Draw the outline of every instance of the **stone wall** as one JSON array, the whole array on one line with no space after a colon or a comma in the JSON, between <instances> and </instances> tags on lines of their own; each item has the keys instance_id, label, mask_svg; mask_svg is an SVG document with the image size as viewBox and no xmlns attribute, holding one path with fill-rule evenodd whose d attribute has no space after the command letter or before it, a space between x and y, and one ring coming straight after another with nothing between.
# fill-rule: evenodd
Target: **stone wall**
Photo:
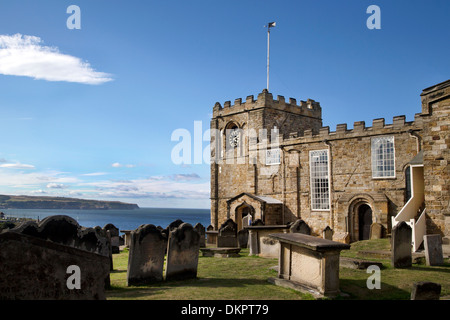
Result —
<instances>
[{"instance_id":1,"label":"stone wall","mask_svg":"<svg viewBox=\"0 0 450 320\"><path fill-rule=\"evenodd\" d=\"M13 232L5 232L0 234L0 299L21 300L91 300L106 299L105 292L105 287L109 281L110 262L107 256L94 253L24 234ZM80 289L68 289L67 282L72 273L67 273L67 268L72 265L80 267Z\"/></svg>"},{"instance_id":2,"label":"stone wall","mask_svg":"<svg viewBox=\"0 0 450 320\"><path fill-rule=\"evenodd\" d=\"M279 131L277 136L268 136L267 139L243 137L244 146L235 150L233 154L212 151L214 162L211 166L211 222L215 229L234 213L227 208L227 201L242 193L271 197L283 203L278 223L285 224L301 218L310 225L313 235L321 235L324 228L329 225L335 232L349 232L353 241L359 238L359 228L358 211L361 205L368 205L372 211L372 222L381 224L389 234L391 227L391 217L396 215L406 202L406 188L405 171L411 161L424 146L425 192L429 232L439 232L447 236L450 223L449 204L449 150L449 81L424 90L422 95L423 105L422 113L416 114L413 121L406 121L405 116L395 116L389 124L382 118L373 120L370 127L363 121L354 122L352 130L345 124L338 124L335 131L322 126L322 110L319 104L311 99L296 106L295 99L290 99L288 104L280 95L275 101L269 92L259 93L257 101L250 95L244 103L238 98L233 106L227 101L223 108L218 102L214 108L211 128L223 130L231 122L239 123L240 128L248 130L272 129L275 125ZM330 191L330 210L313 210L311 206L311 192L309 152L314 150L328 150L329 155ZM394 136L395 162L395 177L377 178L372 177L371 141L374 137ZM279 165L266 165L265 150L272 147L280 149L281 159ZM212 146L223 138L212 139ZM232 163L226 162L231 158L237 161Z\"/></svg>"},{"instance_id":3,"label":"stone wall","mask_svg":"<svg viewBox=\"0 0 450 320\"><path fill-rule=\"evenodd\" d=\"M422 101L422 113L424 125L423 139L424 163L425 203L428 217L427 222L427 232L441 234L444 238L444 243L450 243L450 169L449 165L450 161L450 137L449 133L450 123L450 80L426 89L424 89L421 95Z\"/></svg>"}]
</instances>

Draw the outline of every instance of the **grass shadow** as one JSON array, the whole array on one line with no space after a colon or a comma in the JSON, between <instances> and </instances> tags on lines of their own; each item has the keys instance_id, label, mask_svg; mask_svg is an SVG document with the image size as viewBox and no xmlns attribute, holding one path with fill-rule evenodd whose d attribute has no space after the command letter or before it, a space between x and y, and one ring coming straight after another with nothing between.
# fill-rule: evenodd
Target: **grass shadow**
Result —
<instances>
[{"instance_id":1,"label":"grass shadow","mask_svg":"<svg viewBox=\"0 0 450 320\"><path fill-rule=\"evenodd\" d=\"M349 297L342 297L336 298L342 300L410 300L410 293L406 290L393 286L384 282L380 282L380 289L369 289L367 285L367 281L361 279L357 280L351 279L340 279L340 290L345 293L349 295Z\"/></svg>"}]
</instances>

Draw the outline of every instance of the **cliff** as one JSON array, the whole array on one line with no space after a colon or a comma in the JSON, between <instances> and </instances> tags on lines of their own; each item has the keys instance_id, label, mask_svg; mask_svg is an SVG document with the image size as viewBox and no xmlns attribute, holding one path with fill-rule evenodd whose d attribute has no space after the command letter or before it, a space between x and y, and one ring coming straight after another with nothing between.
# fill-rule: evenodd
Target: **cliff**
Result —
<instances>
[{"instance_id":1,"label":"cliff","mask_svg":"<svg viewBox=\"0 0 450 320\"><path fill-rule=\"evenodd\" d=\"M73 198L57 197L47 197L25 196L20 196L0 195L0 209L67 209L90 210L96 209L103 210L113 209L120 210L137 209L140 207L136 204L127 203L116 201L109 201L89 200Z\"/></svg>"}]
</instances>

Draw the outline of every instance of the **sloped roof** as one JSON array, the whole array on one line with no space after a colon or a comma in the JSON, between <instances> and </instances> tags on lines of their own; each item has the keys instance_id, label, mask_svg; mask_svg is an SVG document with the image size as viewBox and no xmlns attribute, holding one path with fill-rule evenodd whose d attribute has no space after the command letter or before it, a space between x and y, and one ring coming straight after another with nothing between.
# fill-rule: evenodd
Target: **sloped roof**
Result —
<instances>
[{"instance_id":1,"label":"sloped roof","mask_svg":"<svg viewBox=\"0 0 450 320\"><path fill-rule=\"evenodd\" d=\"M230 203L236 200L245 195L250 197L260 202L262 202L268 204L283 204L283 202L277 199L271 197L265 196L260 196L244 192L226 201L229 203Z\"/></svg>"},{"instance_id":2,"label":"sloped roof","mask_svg":"<svg viewBox=\"0 0 450 320\"><path fill-rule=\"evenodd\" d=\"M423 150L419 151L417 155L408 163L411 165L418 165L423 164Z\"/></svg>"}]
</instances>

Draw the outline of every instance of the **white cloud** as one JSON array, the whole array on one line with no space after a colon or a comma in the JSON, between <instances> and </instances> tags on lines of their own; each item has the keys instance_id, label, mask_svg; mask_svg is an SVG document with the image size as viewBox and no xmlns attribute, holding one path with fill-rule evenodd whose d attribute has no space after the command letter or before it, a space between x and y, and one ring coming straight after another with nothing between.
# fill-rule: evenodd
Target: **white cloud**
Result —
<instances>
[{"instance_id":1,"label":"white cloud","mask_svg":"<svg viewBox=\"0 0 450 320\"><path fill-rule=\"evenodd\" d=\"M47 188L56 189L63 189L67 188L67 186L63 184L53 183L49 183L48 185L47 183Z\"/></svg>"},{"instance_id":2,"label":"white cloud","mask_svg":"<svg viewBox=\"0 0 450 320\"><path fill-rule=\"evenodd\" d=\"M82 174L82 176L99 176L106 175L109 173L101 172L92 172L94 173L90 173Z\"/></svg>"},{"instance_id":3,"label":"white cloud","mask_svg":"<svg viewBox=\"0 0 450 320\"><path fill-rule=\"evenodd\" d=\"M122 167L132 168L136 166L137 165L129 164L121 164L117 162L115 163L113 163L112 166L113 167L117 168Z\"/></svg>"},{"instance_id":4,"label":"white cloud","mask_svg":"<svg viewBox=\"0 0 450 320\"><path fill-rule=\"evenodd\" d=\"M34 169L35 167L36 166L26 164L16 163L2 163L4 164L0 164L0 168L4 168L19 169Z\"/></svg>"},{"instance_id":5,"label":"white cloud","mask_svg":"<svg viewBox=\"0 0 450 320\"><path fill-rule=\"evenodd\" d=\"M25 76L40 80L73 82L87 84L101 84L112 80L111 75L102 72L98 72L93 69L88 62L84 62L80 58L61 53L58 48L45 46L40 37L16 34L11 36L7 35L0 35L0 74L19 76Z\"/></svg>"}]
</instances>

